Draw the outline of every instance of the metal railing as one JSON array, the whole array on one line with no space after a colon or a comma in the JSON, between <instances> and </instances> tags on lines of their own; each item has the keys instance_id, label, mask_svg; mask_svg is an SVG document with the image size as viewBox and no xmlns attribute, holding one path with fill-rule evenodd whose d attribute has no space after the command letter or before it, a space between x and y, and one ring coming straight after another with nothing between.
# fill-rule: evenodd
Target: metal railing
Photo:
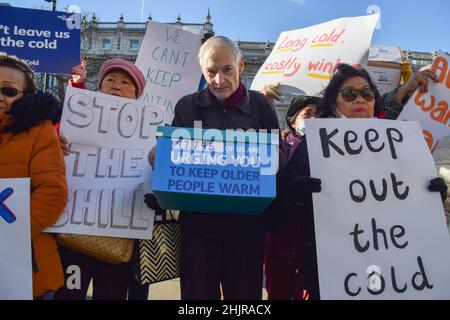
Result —
<instances>
[{"instance_id":1,"label":"metal railing","mask_svg":"<svg viewBox=\"0 0 450 320\"><path fill-rule=\"evenodd\" d=\"M91 21L90 23L95 27L93 28L102 29L119 29L117 28L136 30L142 30L146 29L147 23L145 22L124 22L118 21L120 22L97 22L93 25ZM166 24L175 25L179 25L184 29L192 29L203 30L205 26L204 24L200 24L186 23L188 24L180 23L168 23Z\"/></svg>"}]
</instances>

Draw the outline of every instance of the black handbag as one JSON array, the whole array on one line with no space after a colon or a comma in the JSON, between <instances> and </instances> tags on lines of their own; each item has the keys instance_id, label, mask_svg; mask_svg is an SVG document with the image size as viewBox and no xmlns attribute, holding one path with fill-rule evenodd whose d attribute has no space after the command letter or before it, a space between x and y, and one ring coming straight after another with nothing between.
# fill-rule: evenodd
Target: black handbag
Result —
<instances>
[{"instance_id":1,"label":"black handbag","mask_svg":"<svg viewBox=\"0 0 450 320\"><path fill-rule=\"evenodd\" d=\"M139 240L140 248L140 275L142 284L151 284L180 277L180 257L181 235L180 226L173 212L169 210L156 210L153 231L153 235L151 240Z\"/></svg>"}]
</instances>

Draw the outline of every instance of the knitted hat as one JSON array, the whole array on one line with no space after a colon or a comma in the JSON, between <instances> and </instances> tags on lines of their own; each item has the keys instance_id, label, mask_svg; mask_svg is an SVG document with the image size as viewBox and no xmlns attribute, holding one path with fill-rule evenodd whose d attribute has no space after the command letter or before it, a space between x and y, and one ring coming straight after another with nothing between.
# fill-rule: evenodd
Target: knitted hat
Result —
<instances>
[{"instance_id":1,"label":"knitted hat","mask_svg":"<svg viewBox=\"0 0 450 320\"><path fill-rule=\"evenodd\" d=\"M292 129L292 125L293 117L296 113L304 107L309 104L314 104L318 106L322 98L315 96L301 95L293 99L287 112L286 113L286 120L288 127Z\"/></svg>"},{"instance_id":2,"label":"knitted hat","mask_svg":"<svg viewBox=\"0 0 450 320\"><path fill-rule=\"evenodd\" d=\"M114 59L110 59L104 62L100 69L99 74L99 90L103 80L110 71L119 70L123 71L130 76L134 83L136 87L136 92L137 98L141 96L145 87L145 80L144 76L140 70L132 63L128 61L121 58Z\"/></svg>"}]
</instances>

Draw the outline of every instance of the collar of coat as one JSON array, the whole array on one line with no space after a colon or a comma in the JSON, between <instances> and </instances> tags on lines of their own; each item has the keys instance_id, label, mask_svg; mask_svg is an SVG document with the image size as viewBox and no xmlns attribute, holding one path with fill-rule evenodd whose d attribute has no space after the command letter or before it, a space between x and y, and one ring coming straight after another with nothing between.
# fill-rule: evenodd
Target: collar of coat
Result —
<instances>
[{"instance_id":1,"label":"collar of coat","mask_svg":"<svg viewBox=\"0 0 450 320\"><path fill-rule=\"evenodd\" d=\"M219 102L217 98L210 92L208 88L205 89L199 92L198 98L198 102L197 102L200 107L215 107L219 106ZM244 114L248 115L252 115L251 108L251 107L249 103L249 93L247 89L243 85L243 91L241 99L236 103L235 107L236 107L241 110Z\"/></svg>"},{"instance_id":2,"label":"collar of coat","mask_svg":"<svg viewBox=\"0 0 450 320\"><path fill-rule=\"evenodd\" d=\"M35 93L28 94L16 100L8 111L4 113L0 111L0 133L12 133L13 135L28 131L32 128L38 126L49 119L54 124L60 121L62 110L61 104L58 98L51 93L39 91Z\"/></svg>"}]
</instances>

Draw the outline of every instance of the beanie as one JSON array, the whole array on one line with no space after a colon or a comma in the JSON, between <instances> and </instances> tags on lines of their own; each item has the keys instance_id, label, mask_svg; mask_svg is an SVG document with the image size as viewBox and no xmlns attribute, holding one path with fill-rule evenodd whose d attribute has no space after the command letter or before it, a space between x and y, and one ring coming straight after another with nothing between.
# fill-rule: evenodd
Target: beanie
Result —
<instances>
[{"instance_id":1,"label":"beanie","mask_svg":"<svg viewBox=\"0 0 450 320\"><path fill-rule=\"evenodd\" d=\"M99 89L102 82L106 75L112 71L116 70L120 70L124 72L130 76L136 87L137 98L140 97L144 90L145 86L145 80L144 76L140 70L132 63L128 61L121 58L114 59L110 59L104 62L100 69L99 74Z\"/></svg>"}]
</instances>

